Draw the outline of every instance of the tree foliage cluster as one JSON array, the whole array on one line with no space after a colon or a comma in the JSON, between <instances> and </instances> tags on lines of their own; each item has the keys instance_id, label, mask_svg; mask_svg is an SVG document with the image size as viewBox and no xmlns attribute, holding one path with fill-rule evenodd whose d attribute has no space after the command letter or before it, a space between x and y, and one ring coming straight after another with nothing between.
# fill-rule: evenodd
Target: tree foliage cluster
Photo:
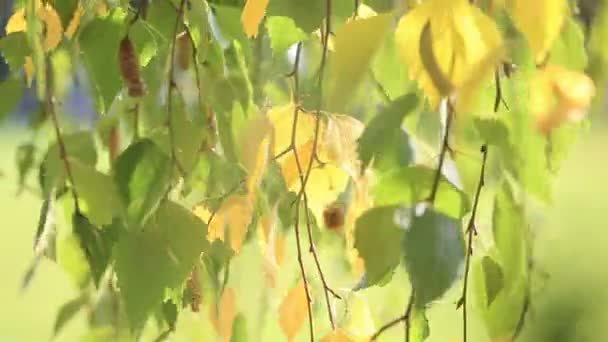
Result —
<instances>
[{"instance_id":1,"label":"tree foliage cluster","mask_svg":"<svg viewBox=\"0 0 608 342\"><path fill-rule=\"evenodd\" d=\"M88 311L89 340L129 340L144 336L170 337L184 312L201 312L224 341L251 340L261 318L244 316L237 299L248 295L229 287L230 266L247 244L257 244L264 263L252 266L266 277L266 307L288 340L362 341L381 337L390 328L403 324L407 341L424 341L431 333L425 311L450 291L459 291L453 314L463 321L463 339L467 341L467 310L475 305L492 340L513 341L524 327L532 299L533 258L530 229L535 208L551 203L552 180L575 137L587 126L587 113L608 61L608 7L599 2L593 17L581 17L581 3L563 0L427 0L423 1L277 0L22 0L15 3L0 49L11 71L0 84L0 118L13 111L26 87L35 91L39 106L28 122L33 138L17 150L20 189L40 193L41 207L32 265L24 280L24 288L32 280L41 257L57 261L82 292L58 310L55 334L81 310ZM393 320L374 326L364 297L368 288L389 284L398 267L406 271L409 302ZM92 128L83 128L64 105L77 78L82 79L98 114ZM347 290L335 288L336 275L326 265L339 264L350 284ZM289 264L297 265L298 272L284 277ZM340 316L335 307L344 306L352 315Z\"/></svg>"}]
</instances>

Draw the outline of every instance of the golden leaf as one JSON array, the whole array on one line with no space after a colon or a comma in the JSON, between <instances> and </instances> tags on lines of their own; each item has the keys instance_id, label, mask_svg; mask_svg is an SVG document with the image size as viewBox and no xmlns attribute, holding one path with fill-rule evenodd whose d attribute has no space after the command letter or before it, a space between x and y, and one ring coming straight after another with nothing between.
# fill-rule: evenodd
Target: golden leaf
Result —
<instances>
[{"instance_id":1,"label":"golden leaf","mask_svg":"<svg viewBox=\"0 0 608 342\"><path fill-rule=\"evenodd\" d=\"M274 128L274 147L276 152L280 153L287 149L291 144L295 106L293 103L289 103L289 104L271 109L267 115ZM295 146L298 147L304 144L314 137L316 121L315 115L300 110L298 116L296 128ZM323 130L323 123L321 122L320 132Z\"/></svg>"},{"instance_id":2,"label":"golden leaf","mask_svg":"<svg viewBox=\"0 0 608 342\"><path fill-rule=\"evenodd\" d=\"M25 16L25 9L22 8L15 11L8 21L5 28L7 34L18 32L26 32L27 26Z\"/></svg>"},{"instance_id":3,"label":"golden leaf","mask_svg":"<svg viewBox=\"0 0 608 342\"><path fill-rule=\"evenodd\" d=\"M360 121L348 115L336 114L332 114L328 116L328 120L324 135L323 142L319 150L320 158L324 161L325 157L333 164L341 168L354 178L357 176L360 170L360 163L357 151L358 142L357 141L363 132L365 126Z\"/></svg>"},{"instance_id":4,"label":"golden leaf","mask_svg":"<svg viewBox=\"0 0 608 342\"><path fill-rule=\"evenodd\" d=\"M255 193L260 183L267 164L273 153L273 148L272 125L268 118L264 115L260 115L250 121L244 133L241 145L242 146L240 158L242 164L248 172L246 186L248 193L253 194Z\"/></svg>"},{"instance_id":5,"label":"golden leaf","mask_svg":"<svg viewBox=\"0 0 608 342\"><path fill-rule=\"evenodd\" d=\"M226 288L223 292L219 304L218 302L217 311L214 306L211 306L209 314L212 324L220 336L222 336L225 342L229 342L231 340L233 323L236 315L236 306L235 293L232 288Z\"/></svg>"},{"instance_id":6,"label":"golden leaf","mask_svg":"<svg viewBox=\"0 0 608 342\"><path fill-rule=\"evenodd\" d=\"M35 74L35 66L33 60L31 56L26 56L25 59L24 70L25 70L27 85L30 88Z\"/></svg>"},{"instance_id":7,"label":"golden leaf","mask_svg":"<svg viewBox=\"0 0 608 342\"><path fill-rule=\"evenodd\" d=\"M545 59L550 48L559 35L567 13L567 1L563 0L538 0L534 1L522 0L507 0L507 8L512 16L516 26L526 37L534 54L536 62L540 63Z\"/></svg>"},{"instance_id":8,"label":"golden leaf","mask_svg":"<svg viewBox=\"0 0 608 342\"><path fill-rule=\"evenodd\" d=\"M423 30L428 23L430 32L430 40L426 42L427 48L432 47L432 53L439 72L444 75L456 92L477 90L469 88L479 85L479 82L472 82L471 79L486 79L492 74L494 66L500 59L502 52L502 38L493 20L485 15L480 9L469 4L469 0L428 0L419 5L405 15L399 22L395 37L403 60L408 66L408 72L411 79L416 80L433 106L437 107L442 94L433 82L432 71L426 69L421 54L421 41ZM467 107L457 108L464 112Z\"/></svg>"},{"instance_id":9,"label":"golden leaf","mask_svg":"<svg viewBox=\"0 0 608 342\"><path fill-rule=\"evenodd\" d=\"M44 22L46 26L46 32L45 37L43 43L44 50L47 51L51 50L57 47L61 41L63 29L62 30L61 20L58 14L55 10L51 5L47 3L46 5L42 5L38 10L37 14L40 20Z\"/></svg>"},{"instance_id":10,"label":"golden leaf","mask_svg":"<svg viewBox=\"0 0 608 342\"><path fill-rule=\"evenodd\" d=\"M263 19L269 2L269 0L247 0L242 13L241 17L241 21L245 32L248 37L254 37L258 35L258 29L259 25Z\"/></svg>"},{"instance_id":11,"label":"golden leaf","mask_svg":"<svg viewBox=\"0 0 608 342\"><path fill-rule=\"evenodd\" d=\"M253 208L252 197L245 195L232 195L225 200L212 218L208 228L208 240L213 241L217 239L225 242L225 230L228 230L230 238L230 246L237 255L240 251L250 223L253 215Z\"/></svg>"},{"instance_id":12,"label":"golden leaf","mask_svg":"<svg viewBox=\"0 0 608 342\"><path fill-rule=\"evenodd\" d=\"M76 31L80 25L80 22L85 10L84 9L81 2L79 1L76 9L73 14L68 26L65 31L65 34L68 39L72 39Z\"/></svg>"},{"instance_id":13,"label":"golden leaf","mask_svg":"<svg viewBox=\"0 0 608 342\"><path fill-rule=\"evenodd\" d=\"M308 316L308 307L305 287L303 280L300 280L295 287L291 289L287 295L283 300L279 308L279 323L282 330L287 337L289 341L293 341L297 333L302 327Z\"/></svg>"},{"instance_id":14,"label":"golden leaf","mask_svg":"<svg viewBox=\"0 0 608 342\"><path fill-rule=\"evenodd\" d=\"M535 116L536 124L538 131L543 134L547 134L567 121L575 122L584 118L591 103L591 99L595 94L595 87L593 82L588 76L583 73L568 70L558 65L547 65L541 70L535 76L530 83L530 111Z\"/></svg>"},{"instance_id":15,"label":"golden leaf","mask_svg":"<svg viewBox=\"0 0 608 342\"><path fill-rule=\"evenodd\" d=\"M276 285L276 277L279 270L279 266L284 254L284 239L283 235L277 228L277 205L271 211L271 212L265 215L259 220L257 232L258 232L258 240L264 257L263 268L269 287L274 288Z\"/></svg>"},{"instance_id":16,"label":"golden leaf","mask_svg":"<svg viewBox=\"0 0 608 342\"><path fill-rule=\"evenodd\" d=\"M323 337L322 337L320 341L323 342L355 342L356 340L350 337L344 330L340 328L329 333Z\"/></svg>"}]
</instances>

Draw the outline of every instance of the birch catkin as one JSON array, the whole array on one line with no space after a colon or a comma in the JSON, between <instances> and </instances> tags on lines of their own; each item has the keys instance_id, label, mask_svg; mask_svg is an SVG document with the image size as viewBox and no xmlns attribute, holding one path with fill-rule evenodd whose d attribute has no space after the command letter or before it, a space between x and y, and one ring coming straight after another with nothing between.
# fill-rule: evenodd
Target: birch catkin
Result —
<instances>
[{"instance_id":1,"label":"birch catkin","mask_svg":"<svg viewBox=\"0 0 608 342\"><path fill-rule=\"evenodd\" d=\"M125 36L121 41L119 46L118 57L121 75L128 90L128 94L133 97L140 97L144 95L145 91L145 87L141 78L140 69L134 47L128 36Z\"/></svg>"}]
</instances>

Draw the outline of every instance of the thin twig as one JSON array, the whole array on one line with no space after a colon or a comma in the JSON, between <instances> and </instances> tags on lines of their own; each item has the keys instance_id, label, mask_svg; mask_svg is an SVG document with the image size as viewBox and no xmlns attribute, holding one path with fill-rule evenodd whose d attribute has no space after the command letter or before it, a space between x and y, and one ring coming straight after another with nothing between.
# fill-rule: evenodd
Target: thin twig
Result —
<instances>
[{"instance_id":1,"label":"thin twig","mask_svg":"<svg viewBox=\"0 0 608 342\"><path fill-rule=\"evenodd\" d=\"M463 335L463 341L467 342L467 294L471 257L473 253L472 244L473 240L473 236L478 234L477 233L475 222L482 186L483 188L485 181L485 169L487 157L487 145L484 144L481 148L482 157L482 161L478 185L475 194L473 207L466 231L468 237L463 288L461 296L457 303L457 309L462 307Z\"/></svg>"},{"instance_id":2,"label":"thin twig","mask_svg":"<svg viewBox=\"0 0 608 342\"><path fill-rule=\"evenodd\" d=\"M447 101L447 108L445 130L440 151L438 164L433 182L431 188L431 192L427 201L431 203L434 203L438 190L440 182L442 175L442 171L446 153L450 149L449 144L449 136L454 114L453 112L453 108L449 100L445 100Z\"/></svg>"},{"instance_id":3,"label":"thin twig","mask_svg":"<svg viewBox=\"0 0 608 342\"><path fill-rule=\"evenodd\" d=\"M314 342L314 327L312 311L312 299L308 282L306 275L302 256L301 239L300 240L299 217L300 203L296 203L296 214L295 229L297 252L297 257L304 285L306 296L310 335L310 340Z\"/></svg>"},{"instance_id":4,"label":"thin twig","mask_svg":"<svg viewBox=\"0 0 608 342\"><path fill-rule=\"evenodd\" d=\"M495 74L496 93L495 97L494 108L494 112L498 112L499 106L501 102L502 102L506 109L509 110L509 107L504 99L502 95L502 91L501 84L499 69L496 69Z\"/></svg>"},{"instance_id":5,"label":"thin twig","mask_svg":"<svg viewBox=\"0 0 608 342\"><path fill-rule=\"evenodd\" d=\"M411 312L413 308L414 298L414 292L413 289L410 295L408 302L405 313L401 316L387 323L380 328L370 339L370 341L375 341L383 333L387 330L400 323L401 322L405 322L405 341L409 342L410 328L410 320Z\"/></svg>"},{"instance_id":6,"label":"thin twig","mask_svg":"<svg viewBox=\"0 0 608 342\"><path fill-rule=\"evenodd\" d=\"M325 68L327 62L328 46L329 37L331 30L331 14L332 0L326 0L326 17L325 22L326 24L324 32L323 46L320 66L319 68L318 83L317 87L318 91L315 125L312 152L312 158L310 158L305 174L303 183L302 183L300 191L300 196L305 190L306 185L309 179L314 161L319 161L317 152L319 138L321 115L321 111L324 104L323 91Z\"/></svg>"},{"instance_id":7,"label":"thin twig","mask_svg":"<svg viewBox=\"0 0 608 342\"><path fill-rule=\"evenodd\" d=\"M68 155L61 131L54 105L53 94L52 63L50 63L50 57L46 56L45 58L46 70L46 77L45 90L46 96L44 109L47 115L51 117L56 136L57 143L59 150L59 155L62 162L68 179L72 187L70 187L74 203L75 212L79 213L80 209L77 191L72 171L71 166L68 160Z\"/></svg>"},{"instance_id":8,"label":"thin twig","mask_svg":"<svg viewBox=\"0 0 608 342\"><path fill-rule=\"evenodd\" d=\"M173 129L172 116L172 92L176 85L174 78L175 51L177 34L181 23L183 22L183 16L186 0L181 0L179 6L176 10L176 20L174 26L173 34L171 42L170 55L169 72L167 88L167 124L171 148L171 157L177 169L182 176L186 176L186 172L178 160L175 148L175 133Z\"/></svg>"},{"instance_id":9,"label":"thin twig","mask_svg":"<svg viewBox=\"0 0 608 342\"><path fill-rule=\"evenodd\" d=\"M312 255L316 265L317 270L323 286L324 290L324 295L326 303L329 318L332 330L336 329L335 321L334 319L329 296L330 293L338 299L342 298L328 286L321 266L313 239L311 226L309 214L308 209L308 199L305 193L303 199L304 206L305 212L305 217L306 223L309 242L309 250Z\"/></svg>"}]
</instances>

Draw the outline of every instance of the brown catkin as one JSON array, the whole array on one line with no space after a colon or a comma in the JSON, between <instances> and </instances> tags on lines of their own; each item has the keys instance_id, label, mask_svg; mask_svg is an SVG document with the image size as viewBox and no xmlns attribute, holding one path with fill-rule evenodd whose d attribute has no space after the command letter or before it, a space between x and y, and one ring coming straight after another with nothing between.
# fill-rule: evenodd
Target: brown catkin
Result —
<instances>
[{"instance_id":1,"label":"brown catkin","mask_svg":"<svg viewBox=\"0 0 608 342\"><path fill-rule=\"evenodd\" d=\"M122 77L128 90L128 94L133 97L139 97L143 96L145 92L145 88L141 78L139 65L133 45L128 36L125 36L120 43L118 54L118 60Z\"/></svg>"},{"instance_id":2,"label":"brown catkin","mask_svg":"<svg viewBox=\"0 0 608 342\"><path fill-rule=\"evenodd\" d=\"M323 213L324 222L327 228L335 231L339 230L343 227L345 220L344 214L345 216L343 205L335 203L326 207Z\"/></svg>"},{"instance_id":3,"label":"brown catkin","mask_svg":"<svg viewBox=\"0 0 608 342\"><path fill-rule=\"evenodd\" d=\"M201 286L199 280L199 276L198 267L194 266L192 271L187 281L186 286L189 295L191 311L195 312L200 312L200 307L202 300L202 291Z\"/></svg>"},{"instance_id":4,"label":"brown catkin","mask_svg":"<svg viewBox=\"0 0 608 342\"><path fill-rule=\"evenodd\" d=\"M187 70L190 66L191 62L193 49L192 48L192 44L189 35L185 31L181 33L176 37L176 61L179 68L183 70Z\"/></svg>"}]
</instances>

